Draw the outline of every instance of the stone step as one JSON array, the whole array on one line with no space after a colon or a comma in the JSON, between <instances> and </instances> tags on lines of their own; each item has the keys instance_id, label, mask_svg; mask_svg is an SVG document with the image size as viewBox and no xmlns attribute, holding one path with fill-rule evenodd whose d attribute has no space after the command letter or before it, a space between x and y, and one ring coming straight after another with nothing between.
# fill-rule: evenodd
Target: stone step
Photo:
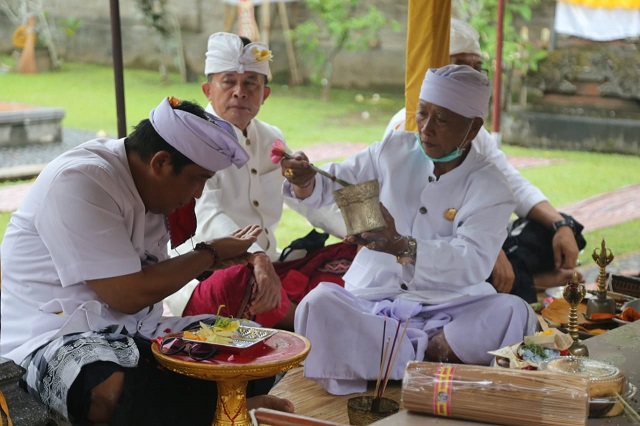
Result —
<instances>
[{"instance_id":1,"label":"stone step","mask_svg":"<svg viewBox=\"0 0 640 426\"><path fill-rule=\"evenodd\" d=\"M7 403L10 416L14 425L19 426L37 426L50 424L51 419L46 408L41 404L37 402L21 388L19 387L18 382L23 375L25 370L10 360L0 357L0 389ZM3 415L2 418L2 424L8 423Z\"/></svg>"}]
</instances>

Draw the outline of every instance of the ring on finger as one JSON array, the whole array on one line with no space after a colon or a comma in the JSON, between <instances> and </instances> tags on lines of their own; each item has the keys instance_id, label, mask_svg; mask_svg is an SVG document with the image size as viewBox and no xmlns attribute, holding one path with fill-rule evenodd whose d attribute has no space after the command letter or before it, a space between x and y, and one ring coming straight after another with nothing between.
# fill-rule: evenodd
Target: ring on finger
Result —
<instances>
[{"instance_id":1,"label":"ring on finger","mask_svg":"<svg viewBox=\"0 0 640 426\"><path fill-rule=\"evenodd\" d=\"M290 168L286 168L288 169L285 169L284 174L285 177L290 178L294 177L295 175L294 171Z\"/></svg>"}]
</instances>

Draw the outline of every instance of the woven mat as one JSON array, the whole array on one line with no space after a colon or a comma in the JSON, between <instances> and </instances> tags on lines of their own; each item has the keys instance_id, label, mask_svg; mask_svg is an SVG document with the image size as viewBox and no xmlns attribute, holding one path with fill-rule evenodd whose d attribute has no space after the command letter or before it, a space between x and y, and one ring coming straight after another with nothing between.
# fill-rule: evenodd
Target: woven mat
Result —
<instances>
[{"instance_id":1,"label":"woven mat","mask_svg":"<svg viewBox=\"0 0 640 426\"><path fill-rule=\"evenodd\" d=\"M303 377L303 367L298 367L287 372L283 379L278 382L269 393L273 395L291 400L295 407L295 412L298 414L348 425L349 421L347 411L347 400L352 397L362 395L372 395L375 388L375 383L370 383L368 392L364 394L353 394L342 396L337 396L329 394L320 386L314 382ZM401 393L401 381L389 382L384 396L400 402Z\"/></svg>"}]
</instances>

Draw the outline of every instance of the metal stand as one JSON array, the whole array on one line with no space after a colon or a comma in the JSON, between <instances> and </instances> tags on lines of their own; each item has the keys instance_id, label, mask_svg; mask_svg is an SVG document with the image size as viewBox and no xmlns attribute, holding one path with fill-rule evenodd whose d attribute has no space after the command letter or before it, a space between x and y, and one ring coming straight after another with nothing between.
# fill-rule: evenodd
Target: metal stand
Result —
<instances>
[{"instance_id":1,"label":"metal stand","mask_svg":"<svg viewBox=\"0 0 640 426\"><path fill-rule=\"evenodd\" d=\"M592 320L594 314L602 313L616 315L616 304L614 300L607 296L606 277L605 267L613 261L614 257L613 253L605 247L605 241L603 238L601 245L600 253L597 253L597 249L594 249L592 257L600 268L598 279L597 297L588 301L587 308L587 319Z\"/></svg>"},{"instance_id":2,"label":"metal stand","mask_svg":"<svg viewBox=\"0 0 640 426\"><path fill-rule=\"evenodd\" d=\"M580 283L577 273L574 272L572 279L565 287L563 293L563 297L570 305L570 309L568 323L568 331L573 340L572 344L569 348L569 352L574 356L588 356L588 349L579 338L578 329L578 317L577 306L583 299L586 293L584 285Z\"/></svg>"}]
</instances>

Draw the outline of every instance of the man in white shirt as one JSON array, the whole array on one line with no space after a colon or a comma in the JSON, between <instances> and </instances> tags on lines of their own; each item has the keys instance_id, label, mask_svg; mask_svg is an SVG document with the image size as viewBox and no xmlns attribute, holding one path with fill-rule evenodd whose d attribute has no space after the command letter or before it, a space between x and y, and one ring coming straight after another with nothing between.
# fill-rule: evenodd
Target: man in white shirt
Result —
<instances>
[{"instance_id":1,"label":"man in white shirt","mask_svg":"<svg viewBox=\"0 0 640 426\"><path fill-rule=\"evenodd\" d=\"M273 142L285 140L280 129L255 118L271 92L268 82L271 51L262 43L249 41L234 34L219 32L209 36L205 67L206 82L202 84L202 89L209 102L207 110L232 124L240 143L249 154L249 161L239 169L227 169L216 174L206 185L201 198L196 202L195 211L197 220L196 241L203 241L221 235L249 223L258 223L265 230L249 250L252 254L249 259L250 270L239 267L224 271L218 271L200 283L193 282L167 301L173 313L190 315L216 311L223 304L221 313L234 317L247 316L266 326L292 329L296 302L306 293L309 282L286 267L299 271L301 265L274 265L279 256L275 235L275 231L282 214L284 198L281 193L283 179L279 165L272 162L270 155ZM320 210L306 210L296 207L297 211L305 215L310 222L335 235L344 236L344 224L338 208L333 207ZM353 247L341 244L319 250L322 256L351 259L355 253ZM342 283L341 274L325 275L325 280Z\"/></svg>"},{"instance_id":2,"label":"man in white shirt","mask_svg":"<svg viewBox=\"0 0 640 426\"><path fill-rule=\"evenodd\" d=\"M200 196L206 181L219 171L233 164L239 168L249 157L238 142L229 124L206 113L200 106L171 97L164 99L128 137L119 140L99 139L86 142L56 158L40 174L19 209L13 214L2 242L2 276L0 353L27 369L24 380L29 393L46 405L56 416L76 424L177 424L197 422L210 424L213 418L211 399L215 392L215 384L160 370L150 352L150 340L185 327L206 317L163 317L162 300L204 271L243 262L248 248L262 229L254 225L197 245L194 250L172 259L168 257L167 244L170 237L166 219L172 211ZM290 402L263 398L256 403L275 403L278 408L292 411Z\"/></svg>"},{"instance_id":3,"label":"man in white shirt","mask_svg":"<svg viewBox=\"0 0 640 426\"><path fill-rule=\"evenodd\" d=\"M511 234L500 253L491 274L490 281L498 292L517 294L529 302L537 302L537 290L567 283L571 279L576 266L579 249L584 248L584 240L580 233L583 227L570 217L562 215L550 204L542 192L525 178L511 165L490 134L482 127L474 141L475 148L486 156L504 173L515 196L517 203L514 213L519 217L529 219L527 238L519 238ZM479 35L471 26L457 19L452 19L450 33L450 63L468 65L479 71L483 71L482 55L479 43ZM403 107L390 121L385 131L385 135L394 130L404 130L405 116L406 111ZM536 247L523 247L530 240L535 241ZM538 247L543 247L544 254L539 252Z\"/></svg>"},{"instance_id":4,"label":"man in white shirt","mask_svg":"<svg viewBox=\"0 0 640 426\"><path fill-rule=\"evenodd\" d=\"M388 337L403 324L407 331L397 342L397 359L390 374L392 380L402 379L407 361L420 360L488 365L493 356L487 352L518 342L536 330L537 318L525 300L513 295L499 293L486 281L507 233L505 227L516 203L503 175L487 158L475 149L473 140L480 129L487 111L491 88L488 78L467 65L449 65L426 72L416 116L419 132L393 131L379 142L341 163L334 163L323 167L334 176L348 182L379 181L379 197L386 226L383 230L366 232L347 237L345 241L362 245L344 278L345 288L329 283L321 283L301 301L296 311L295 330L311 340L312 349L305 363L305 376L316 381L332 393L341 394L366 391L366 380L375 380L379 373L381 351L385 323ZM315 173L303 153L297 153L294 160L283 160L281 165L287 178L283 192L294 200L310 207L318 207L333 201L333 192L339 185Z\"/></svg>"}]
</instances>

